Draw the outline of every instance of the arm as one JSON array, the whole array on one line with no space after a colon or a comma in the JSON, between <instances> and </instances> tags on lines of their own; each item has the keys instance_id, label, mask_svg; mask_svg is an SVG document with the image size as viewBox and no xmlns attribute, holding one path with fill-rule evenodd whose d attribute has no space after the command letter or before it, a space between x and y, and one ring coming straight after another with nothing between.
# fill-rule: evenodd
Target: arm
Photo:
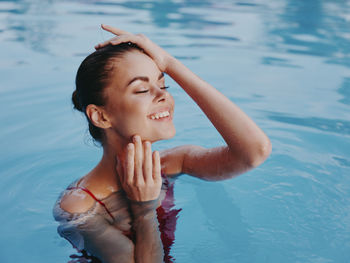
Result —
<instances>
[{"instance_id":1,"label":"arm","mask_svg":"<svg viewBox=\"0 0 350 263\"><path fill-rule=\"evenodd\" d=\"M140 136L136 135L133 138L133 142L128 144L123 155L117 157L117 171L122 187L130 201L130 206L133 219L132 225L135 235L135 262L152 263L163 262L163 249L159 231L156 210L159 204L158 200L160 193L162 181L161 176L159 152L155 151L152 155L151 143L147 141L142 143Z\"/></svg>"},{"instance_id":2,"label":"arm","mask_svg":"<svg viewBox=\"0 0 350 263\"><path fill-rule=\"evenodd\" d=\"M185 173L200 178L204 180L213 181L228 179L234 176L245 172L252 168L240 160L235 160L235 158L232 154L228 153L228 147L224 146L212 148L206 148L194 145L184 145L161 151L162 174L163 173L169 176L173 176Z\"/></svg>"},{"instance_id":3,"label":"arm","mask_svg":"<svg viewBox=\"0 0 350 263\"><path fill-rule=\"evenodd\" d=\"M171 174L175 171L178 173L185 173L209 180L226 179L255 167L262 163L268 156L271 151L271 145L269 139L255 123L233 103L220 92L194 74L180 62L151 41L143 35L134 35L119 29L107 26L103 26L104 29L119 36L96 46L97 49L108 44L116 45L125 42L132 42L143 48L148 55L153 59L161 71L165 72L179 84L189 96L193 99L206 115L221 135L227 144L226 146L209 149L197 146L189 145L179 147L163 152L162 153L163 170L166 174ZM170 163L171 167L166 166Z\"/></svg>"},{"instance_id":4,"label":"arm","mask_svg":"<svg viewBox=\"0 0 350 263\"><path fill-rule=\"evenodd\" d=\"M271 150L271 145L269 140L260 128L242 111L233 103L221 93L210 85L198 77L176 59L169 56L166 71L167 74L172 77L199 106L210 120L228 145L219 147L208 149L199 146L187 145L164 151L161 154L164 171L169 174L180 173L184 173L192 175L208 180L216 180L225 179L244 172L261 164L268 156Z\"/></svg>"},{"instance_id":5,"label":"arm","mask_svg":"<svg viewBox=\"0 0 350 263\"><path fill-rule=\"evenodd\" d=\"M88 219L82 224L77 226L78 231L82 236L84 240L84 246L86 250L93 255L98 258L104 263L135 263L134 254L135 247L132 241L127 237L118 229L113 226L103 218L98 216L95 216Z\"/></svg>"},{"instance_id":6,"label":"arm","mask_svg":"<svg viewBox=\"0 0 350 263\"><path fill-rule=\"evenodd\" d=\"M230 157L221 161L221 164L232 159L231 163L239 161L248 167L254 167L260 164L269 155L271 147L269 139L251 119L224 95L207 83L198 77L176 59L170 56L166 73L174 79L198 105L206 115L227 143L227 149L222 149L218 148L214 151L206 151L206 154L213 154ZM196 155L200 149L193 149Z\"/></svg>"},{"instance_id":7,"label":"arm","mask_svg":"<svg viewBox=\"0 0 350 263\"><path fill-rule=\"evenodd\" d=\"M163 258L163 250L162 243L160 239L160 233L158 227L158 223L156 209L158 205L158 199L144 202L137 202L131 201L131 210L133 217L133 229L135 233L135 258L136 262L149 263L153 263L162 262Z\"/></svg>"}]
</instances>

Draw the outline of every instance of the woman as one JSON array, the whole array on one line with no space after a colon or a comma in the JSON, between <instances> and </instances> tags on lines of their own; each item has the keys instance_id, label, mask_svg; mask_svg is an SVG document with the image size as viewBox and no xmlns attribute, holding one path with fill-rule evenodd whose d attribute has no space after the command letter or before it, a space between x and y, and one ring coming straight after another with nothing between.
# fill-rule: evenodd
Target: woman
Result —
<instances>
[{"instance_id":1,"label":"woman","mask_svg":"<svg viewBox=\"0 0 350 263\"><path fill-rule=\"evenodd\" d=\"M172 185L168 178L184 173L206 180L221 180L231 178L261 164L270 155L271 147L269 139L252 120L220 92L198 77L177 60L143 35L135 35L113 27L102 25L103 29L117 36L96 46L96 50L83 61L78 71L76 79L76 90L73 94L74 107L86 114L91 135L103 145L103 157L94 169L77 181L71 184L62 194L56 204L54 212L55 218L60 222L59 233L80 250L86 251L103 262L162 262L163 258L169 257L169 247L164 247L165 255L163 255L163 245L167 235L159 232L157 218L162 221L162 214L170 212L169 198ZM181 146L159 152L151 150L151 144L156 141L173 137L176 133L173 123L174 101L164 83L164 72L174 79L199 106L222 136L228 145L209 149L192 145Z\"/></svg>"}]
</instances>

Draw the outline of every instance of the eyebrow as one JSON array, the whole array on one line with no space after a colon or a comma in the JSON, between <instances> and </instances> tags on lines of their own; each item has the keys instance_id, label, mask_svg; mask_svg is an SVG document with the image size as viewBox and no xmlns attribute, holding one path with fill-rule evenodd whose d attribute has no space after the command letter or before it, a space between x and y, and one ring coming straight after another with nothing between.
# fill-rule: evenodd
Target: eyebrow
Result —
<instances>
[{"instance_id":1,"label":"eyebrow","mask_svg":"<svg viewBox=\"0 0 350 263\"><path fill-rule=\"evenodd\" d=\"M149 82L149 78L145 76L138 76L136 77L135 77L129 81L129 82L126 86L126 87L132 84L134 81L139 80L147 82ZM164 78L164 74L162 71L158 78L159 81L161 79Z\"/></svg>"}]
</instances>

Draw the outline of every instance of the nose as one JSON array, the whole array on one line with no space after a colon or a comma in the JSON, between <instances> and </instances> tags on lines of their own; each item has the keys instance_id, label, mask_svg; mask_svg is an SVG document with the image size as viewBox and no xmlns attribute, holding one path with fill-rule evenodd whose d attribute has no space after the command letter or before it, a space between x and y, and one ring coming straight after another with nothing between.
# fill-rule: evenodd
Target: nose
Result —
<instances>
[{"instance_id":1,"label":"nose","mask_svg":"<svg viewBox=\"0 0 350 263\"><path fill-rule=\"evenodd\" d=\"M155 96L155 100L158 102L165 101L167 99L168 93L166 90L158 87L156 87L154 88Z\"/></svg>"}]
</instances>

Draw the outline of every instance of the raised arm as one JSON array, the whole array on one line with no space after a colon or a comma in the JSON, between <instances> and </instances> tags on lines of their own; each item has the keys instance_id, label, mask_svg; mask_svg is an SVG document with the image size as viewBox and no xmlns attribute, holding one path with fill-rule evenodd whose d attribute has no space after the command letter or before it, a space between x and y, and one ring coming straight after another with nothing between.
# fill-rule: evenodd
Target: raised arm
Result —
<instances>
[{"instance_id":1,"label":"raised arm","mask_svg":"<svg viewBox=\"0 0 350 263\"><path fill-rule=\"evenodd\" d=\"M189 145L181 146L161 152L162 170L165 174L172 174L185 173L208 180L217 180L229 178L255 167L262 163L269 155L271 151L271 146L270 141L261 129L237 106L217 90L197 76L179 61L143 35L134 35L122 30L108 26L103 26L104 29L118 36L101 44L96 46L96 49L108 44L112 44L116 45L125 42L132 42L143 48L146 53L153 59L161 71L166 73L178 83L184 90L197 104L206 115L221 135L227 144L226 146L207 149L199 146Z\"/></svg>"},{"instance_id":2,"label":"raised arm","mask_svg":"<svg viewBox=\"0 0 350 263\"><path fill-rule=\"evenodd\" d=\"M180 172L192 175L209 180L216 180L229 178L246 171L259 165L269 156L271 149L270 141L261 129L237 106L221 93L206 82L202 80L175 58L170 56L166 73L174 79L197 104L206 115L221 135L228 145L209 149L198 146L188 145L182 146L162 152L162 162L170 164L166 166L170 173ZM181 163L181 171L176 171L176 163ZM176 156L176 159L170 156Z\"/></svg>"}]
</instances>

